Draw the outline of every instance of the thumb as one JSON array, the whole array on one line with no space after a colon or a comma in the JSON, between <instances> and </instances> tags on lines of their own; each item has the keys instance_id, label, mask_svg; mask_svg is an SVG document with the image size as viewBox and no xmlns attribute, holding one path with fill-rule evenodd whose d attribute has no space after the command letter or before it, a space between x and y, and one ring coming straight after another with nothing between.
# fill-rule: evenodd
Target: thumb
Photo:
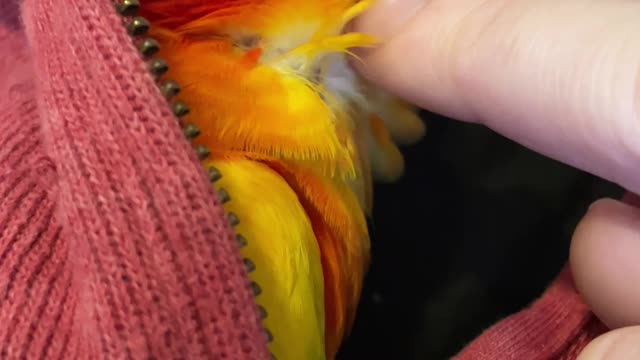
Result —
<instances>
[{"instance_id":1,"label":"thumb","mask_svg":"<svg viewBox=\"0 0 640 360\"><path fill-rule=\"evenodd\" d=\"M640 193L640 171L637 165L640 161L640 132L637 72L640 55L640 24L636 20L640 14L640 2L624 0L547 0L525 1L480 0L380 0L379 4L352 24L353 30L379 36L383 42L380 46L358 53L363 61L353 63L368 80L394 94L428 110L457 119L484 124L495 131L537 152L616 183L633 192Z\"/></svg>"},{"instance_id":2,"label":"thumb","mask_svg":"<svg viewBox=\"0 0 640 360\"><path fill-rule=\"evenodd\" d=\"M636 201L627 197L624 202L612 200L601 200L594 203L579 224L573 236L570 255L570 262L576 286L585 301L596 315L611 329L639 325L640 321L640 288L636 285L640 278L640 209L628 204Z\"/></svg>"},{"instance_id":3,"label":"thumb","mask_svg":"<svg viewBox=\"0 0 640 360\"><path fill-rule=\"evenodd\" d=\"M383 44L373 49L359 49L356 54L365 61L354 61L353 64L365 78L400 97L410 101L421 107L459 119L470 119L469 109L461 108L459 92L455 89L452 64L456 64L457 56L451 51L456 35L452 24L459 23L455 19L468 11L457 11L462 5L452 5L452 3L469 3L477 0L456 0L451 2L434 0L378 0L373 8L354 20L350 26L353 30L373 35L381 40Z\"/></svg>"},{"instance_id":4,"label":"thumb","mask_svg":"<svg viewBox=\"0 0 640 360\"><path fill-rule=\"evenodd\" d=\"M640 359L640 326L635 326L615 330L607 333L597 338L588 345L579 356L576 360L631 360Z\"/></svg>"}]
</instances>

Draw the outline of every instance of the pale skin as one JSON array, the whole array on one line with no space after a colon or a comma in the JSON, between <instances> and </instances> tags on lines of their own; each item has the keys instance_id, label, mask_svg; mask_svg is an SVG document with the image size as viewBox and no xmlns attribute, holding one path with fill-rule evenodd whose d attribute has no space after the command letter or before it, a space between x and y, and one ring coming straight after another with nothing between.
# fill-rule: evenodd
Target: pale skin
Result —
<instances>
[{"instance_id":1,"label":"pale skin","mask_svg":"<svg viewBox=\"0 0 640 360\"><path fill-rule=\"evenodd\" d=\"M352 24L355 30L374 34L385 41L383 46L358 53L365 62L356 64L361 73L378 85L427 109L464 121L482 124L538 152L619 184L632 193L640 193L640 1L620 0L378 0L379 4ZM593 341L580 355L579 360L616 360L640 358L640 214L640 201L632 196L624 201L602 199L593 204L576 229L572 241L570 264L578 290L597 316L613 330Z\"/></svg>"}]
</instances>

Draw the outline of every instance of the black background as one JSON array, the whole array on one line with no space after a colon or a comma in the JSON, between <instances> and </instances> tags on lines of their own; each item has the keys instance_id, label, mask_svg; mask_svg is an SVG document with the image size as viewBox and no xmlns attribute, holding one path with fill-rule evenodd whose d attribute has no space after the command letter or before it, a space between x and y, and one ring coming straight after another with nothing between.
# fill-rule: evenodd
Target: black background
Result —
<instances>
[{"instance_id":1,"label":"black background","mask_svg":"<svg viewBox=\"0 0 640 360\"><path fill-rule=\"evenodd\" d=\"M500 319L521 309L539 296L567 260L570 238L576 224L592 201L603 196L621 196L621 189L594 177L534 153L480 126L458 122L424 113L429 132L421 143L403 149L407 163L406 176L397 184L376 186L374 218L373 263L368 275L354 330L345 343L337 359L448 359L486 328Z\"/></svg>"}]
</instances>

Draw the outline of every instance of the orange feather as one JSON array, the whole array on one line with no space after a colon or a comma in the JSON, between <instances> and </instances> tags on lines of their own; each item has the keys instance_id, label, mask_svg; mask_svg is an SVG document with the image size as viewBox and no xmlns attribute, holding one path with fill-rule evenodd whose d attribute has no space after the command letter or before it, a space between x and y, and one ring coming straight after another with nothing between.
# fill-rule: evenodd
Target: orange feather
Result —
<instances>
[{"instance_id":1,"label":"orange feather","mask_svg":"<svg viewBox=\"0 0 640 360\"><path fill-rule=\"evenodd\" d=\"M202 131L196 142L205 145L212 150L211 159L218 160L240 158L253 160L266 165L281 177L297 196L308 217L319 246L324 282L324 323L326 355L330 360L334 357L343 338L353 324L365 272L368 266L370 246L364 214L371 208L371 165L395 162L396 153L382 122L377 119L371 123L370 109L358 102L360 82L355 78L337 79L333 85L321 81L328 61L325 55L348 52L348 47L370 45L371 39L361 34L340 35L343 24L359 11L351 6L365 3L353 0L145 0L141 12L152 24L151 35L161 43L160 56L169 63L168 77L179 81L192 113L185 120L196 124ZM378 155L391 161L370 161L369 154ZM381 151L369 151L381 142Z\"/></svg>"}]
</instances>

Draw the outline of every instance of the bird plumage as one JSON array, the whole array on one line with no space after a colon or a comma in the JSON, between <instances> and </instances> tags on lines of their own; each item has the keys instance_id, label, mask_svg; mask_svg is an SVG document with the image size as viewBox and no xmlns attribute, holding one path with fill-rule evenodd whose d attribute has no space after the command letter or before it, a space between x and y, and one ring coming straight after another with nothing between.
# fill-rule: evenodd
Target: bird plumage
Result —
<instances>
[{"instance_id":1,"label":"bird plumage","mask_svg":"<svg viewBox=\"0 0 640 360\"><path fill-rule=\"evenodd\" d=\"M371 1L339 0L147 0L142 6L143 14L152 22L151 35L161 43L160 55L171 65L167 76L182 83L181 96L188 100L192 113L184 120L196 124L202 131L196 142L208 146L212 151L208 165L215 165L224 175L222 183L233 199L225 206L242 218L238 231L246 235L250 245L243 249L243 254L255 262L257 270L249 275L263 285L264 290L257 300L270 314L265 323L275 337L269 347L278 359L332 359L353 322L364 276L369 262L369 241L365 216L372 211L372 180L393 181L403 172L403 159L395 143L412 143L424 134L424 126L412 107L368 85L348 65L351 48L375 45L376 40L368 35L343 32L345 24L372 5Z\"/></svg>"}]
</instances>

